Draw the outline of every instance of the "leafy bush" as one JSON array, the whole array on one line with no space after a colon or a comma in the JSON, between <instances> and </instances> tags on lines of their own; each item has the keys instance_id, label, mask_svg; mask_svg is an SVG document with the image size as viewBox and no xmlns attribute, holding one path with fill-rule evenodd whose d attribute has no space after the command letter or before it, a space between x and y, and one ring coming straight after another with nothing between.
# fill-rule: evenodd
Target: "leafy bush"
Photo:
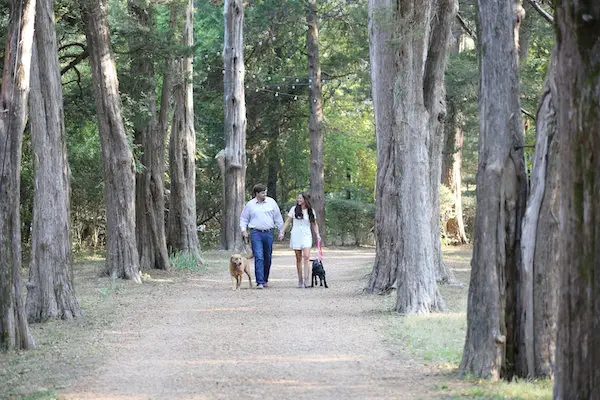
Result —
<instances>
[{"instance_id":1,"label":"leafy bush","mask_svg":"<svg viewBox=\"0 0 600 400\"><path fill-rule=\"evenodd\" d=\"M475 192L473 191L471 192L463 192L462 200L463 212L463 220L465 225L465 229L466 233L469 238L473 238L474 236L475 223L476 203L476 199Z\"/></svg>"},{"instance_id":2,"label":"leafy bush","mask_svg":"<svg viewBox=\"0 0 600 400\"><path fill-rule=\"evenodd\" d=\"M186 252L176 252L170 251L169 258L169 263L171 267L177 270L184 271L194 272L201 271L205 269L201 259L199 259L194 255L190 253Z\"/></svg>"},{"instance_id":3,"label":"leafy bush","mask_svg":"<svg viewBox=\"0 0 600 400\"><path fill-rule=\"evenodd\" d=\"M330 245L374 245L374 240L375 210L375 205L364 202L354 200L338 199L333 199L326 202L326 224L328 243Z\"/></svg>"}]
</instances>

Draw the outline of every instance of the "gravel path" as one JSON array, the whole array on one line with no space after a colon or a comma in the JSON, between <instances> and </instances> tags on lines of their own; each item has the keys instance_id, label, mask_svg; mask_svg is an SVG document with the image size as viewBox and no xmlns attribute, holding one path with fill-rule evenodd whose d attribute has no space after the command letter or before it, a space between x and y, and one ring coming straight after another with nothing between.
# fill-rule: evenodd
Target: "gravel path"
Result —
<instances>
[{"instance_id":1,"label":"gravel path","mask_svg":"<svg viewBox=\"0 0 600 400\"><path fill-rule=\"evenodd\" d=\"M245 280L240 291L232 291L227 267L209 268L206 273L193 275L156 293L156 298L148 298L128 310L120 329L106 333L115 343L94 372L89 373L59 393L59 399L312 399L395 399L428 398L437 378L419 361L400 354L394 354L385 341L384 316L386 311L381 297L362 294L365 276L375 256L371 249L325 250L325 267L330 288L298 289L293 252L282 245L276 245L270 281L271 287L263 290L249 289Z\"/></svg>"}]
</instances>

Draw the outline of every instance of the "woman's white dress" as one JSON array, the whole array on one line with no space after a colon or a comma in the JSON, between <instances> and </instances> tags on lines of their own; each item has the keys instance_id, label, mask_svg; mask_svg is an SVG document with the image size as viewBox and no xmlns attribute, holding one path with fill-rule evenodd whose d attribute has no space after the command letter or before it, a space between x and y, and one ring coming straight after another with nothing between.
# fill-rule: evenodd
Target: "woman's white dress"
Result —
<instances>
[{"instance_id":1,"label":"woman's white dress","mask_svg":"<svg viewBox=\"0 0 600 400\"><path fill-rule=\"evenodd\" d=\"M303 219L299 219L295 218L295 206L290 209L288 216L292 218L293 221L290 239L290 248L296 250L300 250L304 248L312 248L312 239L311 224L309 220L308 212L305 208L303 211Z\"/></svg>"}]
</instances>

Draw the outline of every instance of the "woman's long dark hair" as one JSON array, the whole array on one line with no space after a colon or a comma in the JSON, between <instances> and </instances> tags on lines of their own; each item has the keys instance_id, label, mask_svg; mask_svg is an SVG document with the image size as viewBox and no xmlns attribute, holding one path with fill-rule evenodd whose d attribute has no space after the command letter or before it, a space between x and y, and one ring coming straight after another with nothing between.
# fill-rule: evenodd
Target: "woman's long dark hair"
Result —
<instances>
[{"instance_id":1,"label":"woman's long dark hair","mask_svg":"<svg viewBox=\"0 0 600 400\"><path fill-rule=\"evenodd\" d=\"M310 223L314 223L315 221L314 213L310 202L310 194L303 192L299 193L303 197L308 214ZM303 215L302 208L296 201L295 212L295 218L298 219L303 219Z\"/></svg>"}]
</instances>

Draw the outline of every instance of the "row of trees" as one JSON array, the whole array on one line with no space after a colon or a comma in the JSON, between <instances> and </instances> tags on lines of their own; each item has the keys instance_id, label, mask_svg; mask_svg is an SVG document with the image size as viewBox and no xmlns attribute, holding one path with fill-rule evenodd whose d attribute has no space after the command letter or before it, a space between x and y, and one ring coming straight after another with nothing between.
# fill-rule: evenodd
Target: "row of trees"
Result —
<instances>
[{"instance_id":1,"label":"row of trees","mask_svg":"<svg viewBox=\"0 0 600 400\"><path fill-rule=\"evenodd\" d=\"M3 78L2 95L4 108L1 138L2 169L0 188L3 201L0 222L2 229L1 297L0 344L5 348L27 348L34 345L26 323L44 321L49 318L72 319L82 314L72 287L69 181L61 79L52 0L11 2L11 12ZM136 174L133 149L125 129L116 67L111 46L106 2L91 0L80 3L95 96L96 112L103 159L107 233L105 275L141 282L140 268L167 268L167 246L200 261L200 250L196 227L195 188L195 142L192 95L192 63L190 54L165 60L163 93L159 110L154 85L153 62L143 57L138 58L132 69L149 79L148 84L135 92L147 102L149 111L135 119L134 141L143 151L141 158L144 168ZM28 112L35 171L35 193L33 208L32 245L26 309L21 294L21 228L19 207L21 148ZM182 46L192 46L193 4L191 0L184 3L173 3L171 11L174 25L184 15L180 33ZM170 209L165 238L163 183L166 128L171 124L169 152L170 180ZM143 24L152 24L151 7L129 2L128 6ZM173 104L172 122L167 121L171 100ZM131 40L132 52L140 44Z\"/></svg>"},{"instance_id":2,"label":"row of trees","mask_svg":"<svg viewBox=\"0 0 600 400\"><path fill-rule=\"evenodd\" d=\"M555 393L556 398L593 398L600 384L594 363L600 357L597 326L600 320L597 304L598 289L597 214L593 199L598 193L598 128L591 125L598 117L600 108L593 98L599 94L598 53L600 8L591 2L556 1L557 67L551 63L537 121L538 130L531 196L526 169L524 127L521 115L519 80L519 30L525 14L521 1L506 2L482 0L478 2L479 96L479 150L477 180L477 205L471 278L469 290L467 332L460 373L497 378L556 376ZM435 284L439 250L438 221L435 199L439 196L441 143L440 124L445 117L443 73L450 34L449 19L453 17L455 1L369 1L372 82L378 148L377 213L377 254L369 289L385 290L387 284L397 286L396 310L403 313L419 313L442 308ZM533 8L543 10L537 2L530 2Z\"/></svg>"},{"instance_id":3,"label":"row of trees","mask_svg":"<svg viewBox=\"0 0 600 400\"><path fill-rule=\"evenodd\" d=\"M267 1L254 4L249 22L242 1L198 5L207 14L194 30L193 1L168 2L166 7L135 1L112 2L135 21L136 35L121 26L116 41L109 36L107 2L84 0L79 8L88 45L60 71L81 77L77 62L89 56L104 169L106 216L107 274L138 281L140 268L166 268L168 247L199 257L197 204L220 191L222 247L240 246L236 220L244 200L244 187L257 181L267 181L270 193L283 198L309 181L319 215L324 218L325 186L336 186L331 177L337 174L351 182L369 177L365 154L359 151L344 157L342 151L359 142L335 131L343 125L324 118L324 107L341 98L355 104L350 130L360 130L355 116L364 112L368 91L338 83L343 71L334 67L333 58L359 67L363 46L352 46L355 31L345 26L346 39L320 41L319 28L328 28L324 21L368 21L370 71L377 140L368 142L377 157L375 229L377 256L368 290L383 293L396 288L396 310L403 313L427 312L445 308L435 282L451 278L441 261L439 189L442 179L460 189L456 157L442 157L461 153L461 100L468 97L444 80L457 4L454 0L368 1L368 16L360 13L362 2L327 1L322 9L315 0L286 2L275 7ZM527 43L517 35L523 18L521 3L482 1L478 2L478 29L475 35L459 14L463 29L477 39L480 60L479 129L476 230L469 300L468 331L461 372L496 377L552 375L556 326L559 330L558 377L570 379L583 396L594 384L594 377L573 379L572 358L589 364L598 353L579 354L568 344L594 339L593 334L580 328L597 323L593 295L585 298L586 310L573 306L553 320L558 305L553 293L572 296L571 304L581 304L581 294L593 292L594 252L593 231L577 230L577 242L565 236L584 221L597 227L594 212L573 213L573 209L590 210L594 186L592 152L596 150L592 126L576 141L559 138L557 126L569 128L567 115L594 117L594 58L587 55L597 43L574 34L570 24L581 24L589 32L594 10L556 12L563 30L556 52L557 67L548 69L547 87L537 118L536 150L530 199L524 151L527 142L521 117L517 43ZM5 109L0 137L3 173L0 177L2 251L0 270L3 347L28 347L33 343L25 321L53 317L76 318L80 312L70 284L69 178L63 99L50 96L62 93L56 38L52 0L12 1L1 96ZM20 263L19 176L29 85L31 89L29 118L36 177L27 318L21 303ZM224 9L223 68L213 56L198 57L198 49L214 41L210 12ZM196 183L197 138L220 137L206 153L218 155L221 181L210 174L213 157L204 157ZM555 72L575 57L580 68L569 82L556 79ZM269 72L256 82L245 66L262 57ZM590 84L593 89L578 89L592 100L571 105L573 82ZM301 59L308 71L307 80L284 83ZM575 165L562 156L587 139L589 143L578 150ZM306 119L309 136L294 135L298 119ZM581 289L575 293L557 290L567 280ZM164 181L166 139L169 133L169 173ZM50 306L41 304L44 293L55 293ZM297 26L307 33L305 44L296 39ZM304 168L301 159L310 160L310 175L302 178ZM361 191L337 184L351 198ZM203 112L199 122L192 110L195 101ZM258 10L269 16L267 24L257 22ZM327 73L322 72L321 54L327 54ZM326 79L335 81L329 92L322 90ZM588 171L574 179L571 174L577 167ZM254 47L247 45L246 34L258 39ZM220 98L220 107L211 108L209 98ZM50 245L47 238L60 238L61 246ZM570 225L557 223L557 210ZM55 109L51 118L36 111ZM307 100L301 109L296 102L298 95ZM222 128L210 125L221 117ZM532 0L529 7L543 9ZM121 49L113 57L112 45ZM557 271L567 271L561 281ZM50 209L55 215L41 218Z\"/></svg>"}]
</instances>

